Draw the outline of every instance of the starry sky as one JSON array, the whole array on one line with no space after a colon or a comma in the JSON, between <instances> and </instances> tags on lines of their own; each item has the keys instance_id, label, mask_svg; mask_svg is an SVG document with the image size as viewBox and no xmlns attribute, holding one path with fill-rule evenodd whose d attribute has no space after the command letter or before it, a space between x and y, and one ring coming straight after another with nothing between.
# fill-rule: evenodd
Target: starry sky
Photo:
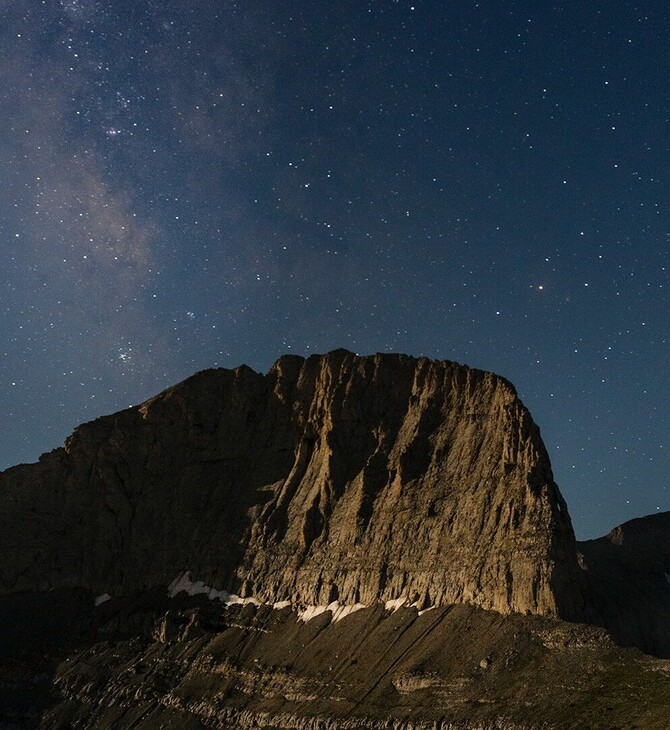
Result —
<instances>
[{"instance_id":1,"label":"starry sky","mask_svg":"<svg viewBox=\"0 0 670 730\"><path fill-rule=\"evenodd\" d=\"M0 468L30 460L61 444L76 424L137 403L204 367L248 365L263 372L284 352L308 355L342 346L361 354L391 351L453 360L500 373L512 381L540 427L579 539L596 537L626 519L670 508L670 355L667 314L670 309L670 4L665 0L523 1L339 0L335 2L249 0L0 0L0 399Z\"/></svg>"}]
</instances>

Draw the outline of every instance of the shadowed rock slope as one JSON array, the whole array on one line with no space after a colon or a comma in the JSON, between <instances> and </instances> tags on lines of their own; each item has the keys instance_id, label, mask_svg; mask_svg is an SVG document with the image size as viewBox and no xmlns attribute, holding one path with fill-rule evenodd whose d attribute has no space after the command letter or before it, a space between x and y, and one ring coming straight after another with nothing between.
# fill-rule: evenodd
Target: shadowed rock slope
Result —
<instances>
[{"instance_id":1,"label":"shadowed rock slope","mask_svg":"<svg viewBox=\"0 0 670 730\"><path fill-rule=\"evenodd\" d=\"M220 602L182 595L169 602L164 595L154 605L155 624L146 621L146 607L112 599L98 609L98 640L53 662L52 699L35 718L35 726L48 730L72 728L143 729L249 728L311 730L546 730L550 728L667 730L670 713L670 663L614 646L601 629L541 617L507 616L461 604L438 608L421 615L412 607L389 612L381 605L361 610L332 625L324 614L302 624L288 608L279 611L251 605L222 609ZM30 668L25 663L11 674L14 683L36 693L35 685L29 686ZM119 627L131 626L133 638L119 637Z\"/></svg>"},{"instance_id":2,"label":"shadowed rock slope","mask_svg":"<svg viewBox=\"0 0 670 730\"><path fill-rule=\"evenodd\" d=\"M599 622L609 629L619 643L628 646L636 646L648 653L670 658L670 511L630 521L614 529L606 537L578 543L581 564L584 570L589 599Z\"/></svg>"},{"instance_id":3,"label":"shadowed rock slope","mask_svg":"<svg viewBox=\"0 0 670 730\"><path fill-rule=\"evenodd\" d=\"M504 613L517 612L580 619L585 615L582 581L569 514L553 478L540 433L510 384L498 376L452 363L394 355L359 356L340 350L322 356L281 358L265 376L245 367L203 371L139 406L78 427L64 447L42 457L38 464L15 467L0 475L0 590L4 593L72 588L116 596L171 583L182 571L210 586L270 603L287 600L297 605L366 603L404 598L419 608L463 602Z\"/></svg>"}]
</instances>

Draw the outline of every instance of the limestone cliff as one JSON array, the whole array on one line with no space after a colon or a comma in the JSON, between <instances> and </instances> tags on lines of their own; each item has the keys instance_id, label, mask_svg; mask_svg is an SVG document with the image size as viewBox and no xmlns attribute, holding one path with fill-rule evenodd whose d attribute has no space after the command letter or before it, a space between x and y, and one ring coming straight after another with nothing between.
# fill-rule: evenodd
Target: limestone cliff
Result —
<instances>
[{"instance_id":1,"label":"limestone cliff","mask_svg":"<svg viewBox=\"0 0 670 730\"><path fill-rule=\"evenodd\" d=\"M572 526L537 428L509 382L497 376L453 363L395 355L362 357L340 350L322 356L281 358L265 376L245 367L203 371L141 405L78 427L64 447L42 457L38 464L15 467L0 475L0 591L7 592L78 588L116 596L152 586L167 585L183 570L211 586L271 603L288 600L295 604L365 603L404 598L420 607L465 602L504 613L521 612L581 619L584 608Z\"/></svg>"}]
</instances>

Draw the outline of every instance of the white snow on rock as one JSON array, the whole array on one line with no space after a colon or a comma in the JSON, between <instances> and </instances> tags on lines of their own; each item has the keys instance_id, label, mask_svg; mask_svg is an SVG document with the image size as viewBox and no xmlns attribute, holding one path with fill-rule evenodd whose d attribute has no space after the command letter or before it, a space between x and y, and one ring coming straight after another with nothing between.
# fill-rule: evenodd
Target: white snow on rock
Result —
<instances>
[{"instance_id":1,"label":"white snow on rock","mask_svg":"<svg viewBox=\"0 0 670 730\"><path fill-rule=\"evenodd\" d=\"M363 608L367 607L366 604L358 603L352 605L340 604L337 600L325 606L321 605L315 606L308 606L299 610L297 615L304 623L319 615L327 611L331 611L331 622L334 623L355 612Z\"/></svg>"},{"instance_id":2,"label":"white snow on rock","mask_svg":"<svg viewBox=\"0 0 670 730\"><path fill-rule=\"evenodd\" d=\"M408 599L405 597L399 597L399 598L386 601L385 606L385 610L394 612L399 609L408 605Z\"/></svg>"},{"instance_id":3,"label":"white snow on rock","mask_svg":"<svg viewBox=\"0 0 670 730\"><path fill-rule=\"evenodd\" d=\"M107 601L111 599L111 596L107 593L105 593L100 595L95 598L94 604L96 607Z\"/></svg>"},{"instance_id":4,"label":"white snow on rock","mask_svg":"<svg viewBox=\"0 0 670 730\"><path fill-rule=\"evenodd\" d=\"M333 613L332 621L336 622L357 611L367 607L366 604L361 603L357 603L352 605L339 605L338 609Z\"/></svg>"},{"instance_id":5,"label":"white snow on rock","mask_svg":"<svg viewBox=\"0 0 670 730\"><path fill-rule=\"evenodd\" d=\"M327 606L319 605L321 606L313 605L298 610L298 618L304 622L307 622L313 618L325 612L328 608Z\"/></svg>"},{"instance_id":6,"label":"white snow on rock","mask_svg":"<svg viewBox=\"0 0 670 730\"><path fill-rule=\"evenodd\" d=\"M224 590L217 590L207 585L202 581L192 581L190 571L187 571L180 574L168 587L168 596L172 598L182 591L186 592L190 596L201 594L206 594L210 600L218 600L228 606L233 605L240 605L253 604L257 606L262 605L260 601L254 597L249 597L243 598L235 594L231 594Z\"/></svg>"},{"instance_id":7,"label":"white snow on rock","mask_svg":"<svg viewBox=\"0 0 670 730\"><path fill-rule=\"evenodd\" d=\"M172 598L182 591L191 596L205 594L211 600L218 600L226 606L253 604L257 606L268 605L274 609L279 610L289 607L296 612L299 620L306 622L326 612L331 612L330 622L334 623L366 607L364 603L344 604L334 601L327 605L306 605L287 600L280 601L270 604L266 604L254 597L243 598L235 594L231 594L224 590L219 590L207 585L202 581L192 581L190 571L186 571L179 574L168 587L168 596ZM394 611L410 605L407 597L400 597L392 600L386 601L385 606L386 611ZM435 607L433 606L418 612L419 616Z\"/></svg>"}]
</instances>

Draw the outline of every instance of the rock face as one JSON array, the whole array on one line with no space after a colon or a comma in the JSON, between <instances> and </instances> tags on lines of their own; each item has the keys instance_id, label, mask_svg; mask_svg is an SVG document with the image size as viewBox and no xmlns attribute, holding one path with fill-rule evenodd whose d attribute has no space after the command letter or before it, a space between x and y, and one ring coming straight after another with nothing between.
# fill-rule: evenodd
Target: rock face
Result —
<instances>
[{"instance_id":1,"label":"rock face","mask_svg":"<svg viewBox=\"0 0 670 730\"><path fill-rule=\"evenodd\" d=\"M537 427L507 380L453 363L395 355L359 357L340 349L323 356L281 358L265 376L245 367L203 371L139 406L80 426L62 448L43 456L38 464L15 467L0 475L0 589L3 593L77 588L114 596L170 583L184 570L207 585L271 603L288 600L295 604L373 603L402 598L421 607L463 602L505 613L519 612L579 619L584 616L583 590L572 527Z\"/></svg>"}]
</instances>

